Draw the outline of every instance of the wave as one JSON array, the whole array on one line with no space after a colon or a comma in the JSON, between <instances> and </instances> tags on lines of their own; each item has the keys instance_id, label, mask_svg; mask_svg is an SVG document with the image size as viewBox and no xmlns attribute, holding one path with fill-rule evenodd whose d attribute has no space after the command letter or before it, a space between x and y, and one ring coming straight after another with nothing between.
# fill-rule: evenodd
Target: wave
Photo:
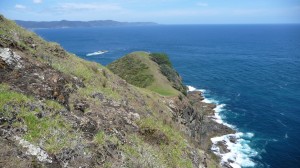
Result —
<instances>
[{"instance_id":1,"label":"wave","mask_svg":"<svg viewBox=\"0 0 300 168\"><path fill-rule=\"evenodd\" d=\"M249 146L250 141L254 136L254 134L250 132L246 133L238 132L234 134L229 134L217 137L211 138L211 140L213 144L211 148L212 151L217 155L221 157L221 165L225 164L229 165L234 168L249 167L253 167L257 164L250 158L258 155L258 152L257 152ZM203 89L195 89L197 88L190 86L186 86L188 87L188 91L199 91L203 93L204 100L203 98L202 102L208 103L213 103L217 105L214 109L215 113L213 117L212 115L213 120L220 124L222 124L236 130L236 127L232 125L227 123L222 119L221 112L225 110L225 108L226 104L223 104L216 100L211 98L206 98L207 91ZM224 144L225 147L226 145L227 151L226 152L222 151L218 144L220 143Z\"/></svg>"}]
</instances>

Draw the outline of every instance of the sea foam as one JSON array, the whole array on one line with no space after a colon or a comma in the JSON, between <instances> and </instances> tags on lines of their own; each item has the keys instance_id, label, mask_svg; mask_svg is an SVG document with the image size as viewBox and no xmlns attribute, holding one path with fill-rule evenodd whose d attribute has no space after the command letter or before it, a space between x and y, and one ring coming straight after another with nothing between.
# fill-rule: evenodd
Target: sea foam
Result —
<instances>
[{"instance_id":1,"label":"sea foam","mask_svg":"<svg viewBox=\"0 0 300 168\"><path fill-rule=\"evenodd\" d=\"M251 149L250 145L249 147L250 139L254 137L254 134L250 132L245 133L239 132L238 132L234 134L229 134L217 137L211 138L211 140L213 144L211 148L212 151L217 155L221 157L221 164L228 164L232 167L234 168L249 167L253 167L257 164L250 158L256 156L258 153L253 149ZM199 91L203 93L204 100L203 98L202 102L208 103L213 103L217 105L214 109L215 113L213 117L212 115L213 120L220 124L226 125L227 126L233 129L236 129L235 126L229 124L225 122L224 121L220 113L225 110L226 104L223 104L218 101L214 99L205 97L206 91L207 90L201 89L195 89L197 88L190 86L186 86L188 87L188 91ZM221 152L220 146L216 145L220 142L221 142L225 145L229 152L225 153ZM231 140L234 139L236 140Z\"/></svg>"}]
</instances>

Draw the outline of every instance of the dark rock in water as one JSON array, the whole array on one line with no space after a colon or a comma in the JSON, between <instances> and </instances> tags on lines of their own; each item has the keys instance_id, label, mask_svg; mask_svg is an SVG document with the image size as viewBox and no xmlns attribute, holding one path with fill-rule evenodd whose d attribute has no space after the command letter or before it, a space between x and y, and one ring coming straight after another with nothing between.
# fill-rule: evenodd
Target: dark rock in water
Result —
<instances>
[{"instance_id":1,"label":"dark rock in water","mask_svg":"<svg viewBox=\"0 0 300 168\"><path fill-rule=\"evenodd\" d=\"M204 100L204 99L201 92L199 91L191 91L193 92L189 92L188 95L189 99L192 100L196 101L200 101Z\"/></svg>"},{"instance_id":2,"label":"dark rock in water","mask_svg":"<svg viewBox=\"0 0 300 168\"><path fill-rule=\"evenodd\" d=\"M235 143L237 142L237 138L234 136L229 136L229 138L230 142Z\"/></svg>"},{"instance_id":3,"label":"dark rock in water","mask_svg":"<svg viewBox=\"0 0 300 168\"><path fill-rule=\"evenodd\" d=\"M230 163L234 163L234 160L230 159L226 160Z\"/></svg>"},{"instance_id":4,"label":"dark rock in water","mask_svg":"<svg viewBox=\"0 0 300 168\"><path fill-rule=\"evenodd\" d=\"M221 165L225 168L234 168L228 163L226 162Z\"/></svg>"},{"instance_id":5,"label":"dark rock in water","mask_svg":"<svg viewBox=\"0 0 300 168\"><path fill-rule=\"evenodd\" d=\"M220 153L222 154L230 152L229 148L228 150L227 147L226 142L225 141L221 141L216 144L220 149Z\"/></svg>"}]
</instances>

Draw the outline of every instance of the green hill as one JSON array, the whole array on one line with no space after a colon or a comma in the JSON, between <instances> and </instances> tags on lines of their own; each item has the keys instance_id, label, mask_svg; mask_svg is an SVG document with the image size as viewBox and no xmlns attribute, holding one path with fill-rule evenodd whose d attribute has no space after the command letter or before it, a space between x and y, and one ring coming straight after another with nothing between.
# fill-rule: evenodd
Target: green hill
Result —
<instances>
[{"instance_id":1,"label":"green hill","mask_svg":"<svg viewBox=\"0 0 300 168\"><path fill-rule=\"evenodd\" d=\"M159 62L159 57L154 57L160 54L150 54L146 52L133 52L123 57L108 65L108 68L113 72L118 75L129 83L139 87L146 88L150 90L166 96L172 96L179 95L180 92L186 94L186 90L182 83L181 79L177 72L172 68L171 64L166 56L168 64L164 63L163 61ZM181 87L175 87L179 85Z\"/></svg>"}]
</instances>

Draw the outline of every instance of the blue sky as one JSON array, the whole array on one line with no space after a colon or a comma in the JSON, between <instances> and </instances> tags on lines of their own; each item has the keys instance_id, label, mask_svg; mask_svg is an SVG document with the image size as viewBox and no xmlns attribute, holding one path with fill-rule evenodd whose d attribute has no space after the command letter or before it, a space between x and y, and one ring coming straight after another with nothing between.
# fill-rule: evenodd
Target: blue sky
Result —
<instances>
[{"instance_id":1,"label":"blue sky","mask_svg":"<svg viewBox=\"0 0 300 168\"><path fill-rule=\"evenodd\" d=\"M272 23L300 23L300 0L0 0L0 13L11 19L43 21L62 20L106 20L108 19L120 21L151 21L164 24L227 24Z\"/></svg>"}]
</instances>

